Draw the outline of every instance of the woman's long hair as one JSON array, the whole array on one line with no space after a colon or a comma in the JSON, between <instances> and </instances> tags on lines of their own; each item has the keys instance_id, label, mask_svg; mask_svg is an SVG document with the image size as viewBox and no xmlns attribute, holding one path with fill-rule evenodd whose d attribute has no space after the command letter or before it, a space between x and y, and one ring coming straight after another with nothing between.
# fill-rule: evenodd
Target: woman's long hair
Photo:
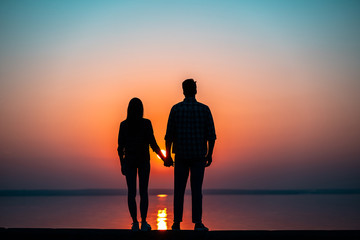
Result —
<instances>
[{"instance_id":1,"label":"woman's long hair","mask_svg":"<svg viewBox=\"0 0 360 240\"><path fill-rule=\"evenodd\" d=\"M127 120L130 124L131 125L136 125L143 117L143 113L144 111L142 101L138 98L132 98L129 103L127 111Z\"/></svg>"}]
</instances>

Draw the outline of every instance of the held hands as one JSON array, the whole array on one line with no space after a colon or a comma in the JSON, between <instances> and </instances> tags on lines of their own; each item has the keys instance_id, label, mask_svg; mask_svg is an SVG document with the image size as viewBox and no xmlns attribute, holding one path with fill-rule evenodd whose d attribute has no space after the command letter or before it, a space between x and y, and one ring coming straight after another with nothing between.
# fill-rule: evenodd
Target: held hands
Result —
<instances>
[{"instance_id":1,"label":"held hands","mask_svg":"<svg viewBox=\"0 0 360 240\"><path fill-rule=\"evenodd\" d=\"M174 162L170 154L165 158L164 162L164 166L169 167L173 166Z\"/></svg>"},{"instance_id":2,"label":"held hands","mask_svg":"<svg viewBox=\"0 0 360 240\"><path fill-rule=\"evenodd\" d=\"M173 162L174 164L172 157L171 158L171 153L167 151L168 152L164 153L161 151L163 150L159 151L158 155L164 162L164 166L169 167L173 166Z\"/></svg>"},{"instance_id":3,"label":"held hands","mask_svg":"<svg viewBox=\"0 0 360 240\"><path fill-rule=\"evenodd\" d=\"M168 167L173 166L173 161L170 155L171 154L165 154L170 156L169 157L165 156L160 150L158 154L158 155L164 162L164 166Z\"/></svg>"}]
</instances>

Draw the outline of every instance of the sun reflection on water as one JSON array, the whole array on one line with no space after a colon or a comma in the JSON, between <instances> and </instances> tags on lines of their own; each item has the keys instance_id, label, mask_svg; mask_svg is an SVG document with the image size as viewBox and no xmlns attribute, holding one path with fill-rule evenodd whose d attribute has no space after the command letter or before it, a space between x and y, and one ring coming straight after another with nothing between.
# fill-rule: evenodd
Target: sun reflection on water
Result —
<instances>
[{"instance_id":1,"label":"sun reflection on water","mask_svg":"<svg viewBox=\"0 0 360 240\"><path fill-rule=\"evenodd\" d=\"M158 194L157 197L162 198L164 198L168 196L167 194Z\"/></svg>"},{"instance_id":2,"label":"sun reflection on water","mask_svg":"<svg viewBox=\"0 0 360 240\"><path fill-rule=\"evenodd\" d=\"M158 210L157 219L157 229L160 230L167 230L167 208L162 209Z\"/></svg>"}]
</instances>

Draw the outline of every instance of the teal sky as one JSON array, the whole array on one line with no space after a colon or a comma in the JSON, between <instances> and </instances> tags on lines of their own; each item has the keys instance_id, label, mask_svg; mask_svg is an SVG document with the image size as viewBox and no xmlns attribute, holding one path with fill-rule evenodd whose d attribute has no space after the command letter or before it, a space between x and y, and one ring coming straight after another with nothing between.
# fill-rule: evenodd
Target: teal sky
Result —
<instances>
[{"instance_id":1,"label":"teal sky","mask_svg":"<svg viewBox=\"0 0 360 240\"><path fill-rule=\"evenodd\" d=\"M360 188L360 126L360 1L327 0L199 1L158 1L2 0L0 5L0 188L93 188L126 187L119 173L116 151L116 140L119 122L124 119L128 101L135 96L141 97L145 106L145 116L152 121L158 143L162 147L168 113L172 105L182 100L181 81L189 77L195 78L199 85L198 99L211 107L214 116L218 138L214 155L214 166L207 171L206 188ZM172 187L172 172L163 168L152 155L152 188Z\"/></svg>"}]
</instances>

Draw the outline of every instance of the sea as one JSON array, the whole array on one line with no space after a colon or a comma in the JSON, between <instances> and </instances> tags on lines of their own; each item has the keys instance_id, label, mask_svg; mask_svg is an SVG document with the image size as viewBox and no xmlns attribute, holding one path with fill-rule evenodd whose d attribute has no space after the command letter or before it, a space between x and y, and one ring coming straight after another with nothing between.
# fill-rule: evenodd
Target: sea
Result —
<instances>
[{"instance_id":1,"label":"sea","mask_svg":"<svg viewBox=\"0 0 360 240\"><path fill-rule=\"evenodd\" d=\"M203 223L212 230L360 230L360 190L354 190L220 190L204 190L203 199ZM128 211L126 190L55 190L15 191L0 191L0 227L7 228L85 228L108 229L129 229L132 222ZM173 221L173 195L171 190L163 190L150 190L148 216L147 220L154 230L163 230L170 229ZM191 221L191 195L188 191L185 197L183 221L181 225L182 229L193 229L194 225ZM139 195L136 201L139 205Z\"/></svg>"}]
</instances>

